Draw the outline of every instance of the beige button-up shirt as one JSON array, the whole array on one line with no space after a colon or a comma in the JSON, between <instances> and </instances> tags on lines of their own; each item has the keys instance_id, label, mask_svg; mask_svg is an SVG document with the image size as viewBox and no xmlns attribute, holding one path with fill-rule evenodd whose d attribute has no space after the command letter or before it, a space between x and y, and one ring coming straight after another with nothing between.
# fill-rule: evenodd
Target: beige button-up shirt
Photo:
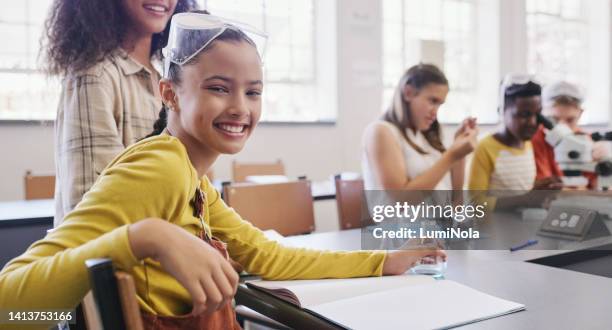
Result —
<instances>
[{"instance_id":1,"label":"beige button-up shirt","mask_svg":"<svg viewBox=\"0 0 612 330\"><path fill-rule=\"evenodd\" d=\"M123 50L85 71L70 75L64 78L55 126L55 136L56 188L55 192L56 212L54 222L55 226L60 224L65 214L72 210L93 184L103 169L128 146L151 133L161 107L161 101L155 94L156 83L160 78L159 73L151 71L130 57Z\"/></svg>"}]
</instances>

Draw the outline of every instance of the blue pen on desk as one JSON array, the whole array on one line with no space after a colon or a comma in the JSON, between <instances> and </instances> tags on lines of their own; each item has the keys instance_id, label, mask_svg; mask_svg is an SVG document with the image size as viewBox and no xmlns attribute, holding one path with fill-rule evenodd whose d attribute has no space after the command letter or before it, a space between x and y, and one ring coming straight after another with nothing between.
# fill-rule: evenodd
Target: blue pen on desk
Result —
<instances>
[{"instance_id":1,"label":"blue pen on desk","mask_svg":"<svg viewBox=\"0 0 612 330\"><path fill-rule=\"evenodd\" d=\"M510 251L512 252L523 249L532 245L534 245L538 243L538 240L528 240L528 241L520 245L512 247L510 247Z\"/></svg>"}]
</instances>

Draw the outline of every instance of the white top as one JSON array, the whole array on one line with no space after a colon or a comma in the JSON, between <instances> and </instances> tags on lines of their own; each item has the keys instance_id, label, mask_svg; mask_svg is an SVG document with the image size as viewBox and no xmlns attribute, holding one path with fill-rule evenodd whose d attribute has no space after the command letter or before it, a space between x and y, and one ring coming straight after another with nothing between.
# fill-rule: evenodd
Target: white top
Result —
<instances>
[{"instance_id":1,"label":"white top","mask_svg":"<svg viewBox=\"0 0 612 330\"><path fill-rule=\"evenodd\" d=\"M518 195L533 188L537 173L534 155L529 144L525 147L526 151L521 153L516 153L509 150L500 150L495 162L495 167L490 180L489 190L502 195Z\"/></svg>"},{"instance_id":2,"label":"white top","mask_svg":"<svg viewBox=\"0 0 612 330\"><path fill-rule=\"evenodd\" d=\"M415 133L411 130L406 130L407 135L411 140L415 144L425 151L427 154L421 154L412 147L405 139L397 127L390 123L385 121L379 121L391 130L401 147L404 156L405 166L404 172L409 179L413 179L420 175L433 166L436 162L440 160L442 153L431 146L419 130ZM362 170L365 190L383 190L382 184L377 181L369 163L366 152L364 147L362 155ZM452 190L452 185L451 176L449 170L434 188L434 190Z\"/></svg>"}]
</instances>

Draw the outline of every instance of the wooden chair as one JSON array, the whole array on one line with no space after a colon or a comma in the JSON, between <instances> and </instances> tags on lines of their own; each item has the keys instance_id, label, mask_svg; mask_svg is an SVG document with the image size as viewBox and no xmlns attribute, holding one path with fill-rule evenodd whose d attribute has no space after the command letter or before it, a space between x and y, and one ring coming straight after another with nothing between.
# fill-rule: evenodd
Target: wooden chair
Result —
<instances>
[{"instance_id":1,"label":"wooden chair","mask_svg":"<svg viewBox=\"0 0 612 330\"><path fill-rule=\"evenodd\" d=\"M25 200L42 199L50 199L54 197L55 187L55 176L38 176L32 175L32 173L29 169L24 176L25 186Z\"/></svg>"},{"instance_id":2,"label":"wooden chair","mask_svg":"<svg viewBox=\"0 0 612 330\"><path fill-rule=\"evenodd\" d=\"M245 182L247 176L256 175L285 175L285 169L283 164L280 159L273 163L240 163L236 161L232 161L232 170L233 182Z\"/></svg>"},{"instance_id":3,"label":"wooden chair","mask_svg":"<svg viewBox=\"0 0 612 330\"><path fill-rule=\"evenodd\" d=\"M309 233L315 230L313 201L309 181L299 180L282 183L262 184L242 183L226 184L223 188L223 195L227 204L235 209L243 218L262 230L274 229L283 236Z\"/></svg>"},{"instance_id":4,"label":"wooden chair","mask_svg":"<svg viewBox=\"0 0 612 330\"><path fill-rule=\"evenodd\" d=\"M93 296L93 302L89 302L90 306L97 309L99 318L92 318L88 316L87 297L92 295L88 294L82 305L85 312L86 324L86 330L108 329L117 329L140 330L144 329L138 304L134 282L131 275L114 269L111 259L103 258L101 259L90 259L86 261L89 273ZM266 297L251 291L241 284L235 297L237 305L243 305L249 308L237 308L237 316L239 320L253 323L257 325L262 325L271 329L290 329L282 324L256 313L249 309L263 310L264 314L279 318L279 313L281 320L290 318L290 324L307 325L327 325L322 321L307 315L302 315L293 308L266 303ZM269 309L274 306L274 310ZM331 328L327 326L322 328Z\"/></svg>"},{"instance_id":5,"label":"wooden chair","mask_svg":"<svg viewBox=\"0 0 612 330\"><path fill-rule=\"evenodd\" d=\"M116 272L110 259L90 259L85 262L88 269L94 300L97 307L100 322L103 329L126 329L143 330L143 326L137 299L136 290L132 276L126 273L118 271ZM98 329L100 325L95 323L95 319L88 316L86 303L84 307L86 316L88 329Z\"/></svg>"},{"instance_id":6,"label":"wooden chair","mask_svg":"<svg viewBox=\"0 0 612 330\"><path fill-rule=\"evenodd\" d=\"M362 179L349 179L351 180L342 179L340 175L335 175L336 198L340 230L356 228L360 228L371 223L369 218L365 201L364 184Z\"/></svg>"}]
</instances>

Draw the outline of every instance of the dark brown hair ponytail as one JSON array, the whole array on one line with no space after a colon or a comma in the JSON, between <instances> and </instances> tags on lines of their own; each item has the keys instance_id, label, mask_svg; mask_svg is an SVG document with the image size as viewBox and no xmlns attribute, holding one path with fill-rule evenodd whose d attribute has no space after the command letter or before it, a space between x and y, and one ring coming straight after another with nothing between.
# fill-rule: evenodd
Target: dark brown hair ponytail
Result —
<instances>
[{"instance_id":1,"label":"dark brown hair ponytail","mask_svg":"<svg viewBox=\"0 0 612 330\"><path fill-rule=\"evenodd\" d=\"M144 138L146 138L154 136L159 135L163 132L167 125L167 113L168 111L165 105L162 105L162 107L159 113L159 117L158 118L155 122L153 131L148 135Z\"/></svg>"}]
</instances>

